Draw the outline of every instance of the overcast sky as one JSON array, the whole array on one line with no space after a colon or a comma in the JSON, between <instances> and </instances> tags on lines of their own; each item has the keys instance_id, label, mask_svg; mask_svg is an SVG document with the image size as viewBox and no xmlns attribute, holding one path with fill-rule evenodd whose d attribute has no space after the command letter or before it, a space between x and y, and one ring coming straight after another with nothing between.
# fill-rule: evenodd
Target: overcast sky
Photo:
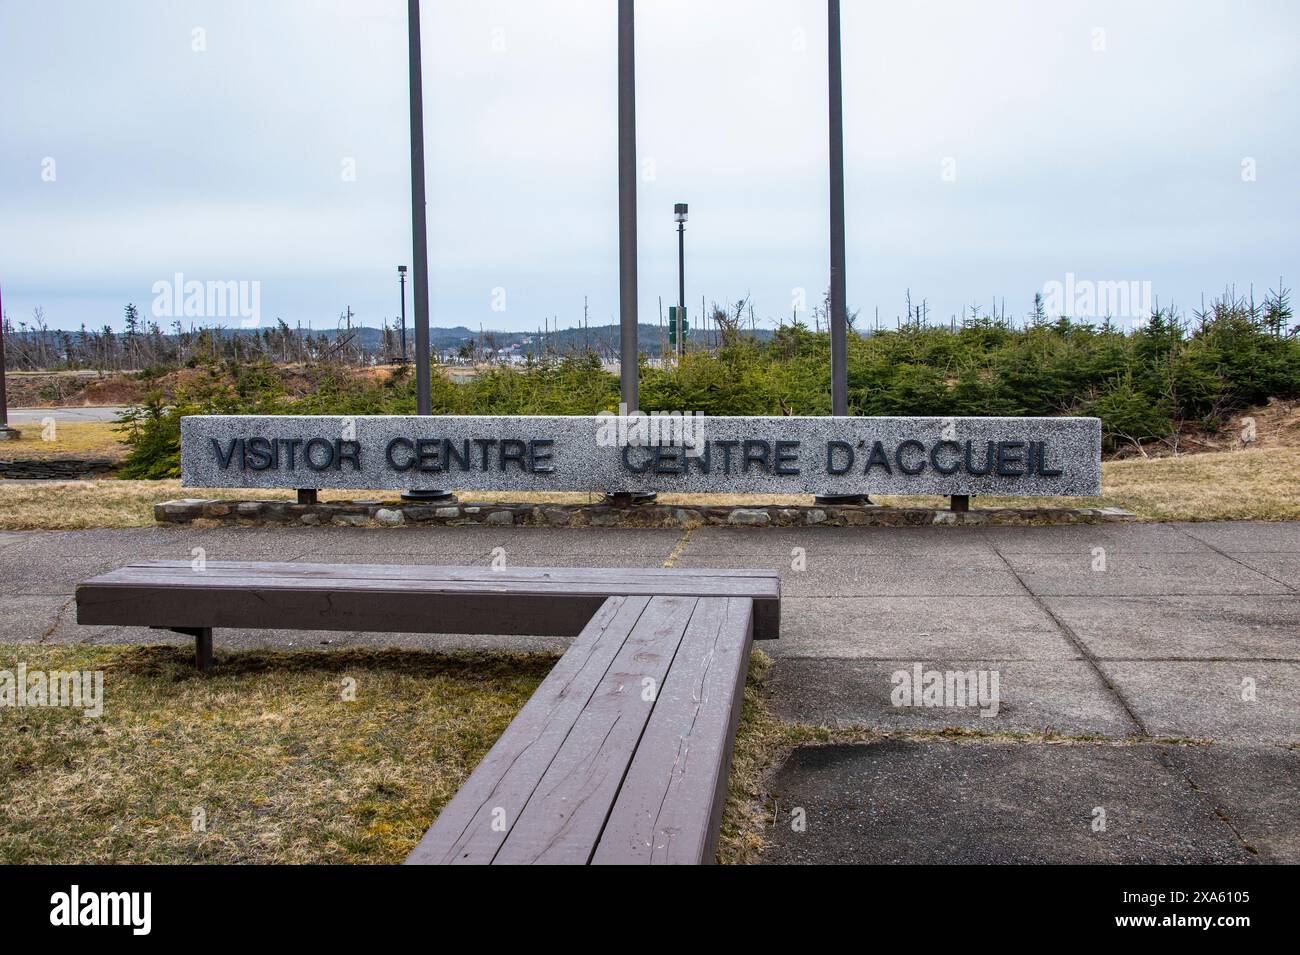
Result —
<instances>
[{"instance_id":1,"label":"overcast sky","mask_svg":"<svg viewBox=\"0 0 1300 955\"><path fill-rule=\"evenodd\" d=\"M1060 0L843 0L849 304L892 325L908 288L937 321L999 296L1017 317L1049 281L1147 281L1160 299L1190 308L1228 283L1262 290L1298 273L1300 206L1300 5L1290 0L1067 2ZM345 307L372 326L399 313L396 265L411 260L405 2L390 0L0 0L0 281L6 314L18 322L40 305L51 327L117 324L128 300L150 314L154 283L182 273L187 280L259 282L261 318L332 327ZM433 324L532 330L548 317L576 325L587 295L593 324L617 316L616 7L614 0L424 0L424 66ZM640 306L644 322L677 297L673 202L687 201L687 302L752 297L760 321L789 315L799 288L813 304L828 285L825 2L814 0L642 0L637 3Z\"/></svg>"}]
</instances>

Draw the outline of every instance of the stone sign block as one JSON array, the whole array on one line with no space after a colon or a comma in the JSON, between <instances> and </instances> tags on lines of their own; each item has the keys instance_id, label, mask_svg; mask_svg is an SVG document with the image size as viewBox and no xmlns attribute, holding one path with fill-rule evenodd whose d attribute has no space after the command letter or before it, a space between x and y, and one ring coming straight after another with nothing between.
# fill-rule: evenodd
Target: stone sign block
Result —
<instances>
[{"instance_id":1,"label":"stone sign block","mask_svg":"<svg viewBox=\"0 0 1300 955\"><path fill-rule=\"evenodd\" d=\"M183 487L397 489L614 492L888 494L1088 496L1100 493L1101 426L1096 418L932 417L709 417L689 415L582 416L187 416L181 421Z\"/></svg>"}]
</instances>

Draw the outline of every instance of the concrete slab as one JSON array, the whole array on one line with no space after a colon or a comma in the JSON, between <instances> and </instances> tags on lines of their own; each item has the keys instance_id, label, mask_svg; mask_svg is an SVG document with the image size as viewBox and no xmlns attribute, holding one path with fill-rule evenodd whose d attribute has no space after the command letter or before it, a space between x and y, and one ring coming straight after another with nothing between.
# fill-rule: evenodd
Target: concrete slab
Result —
<instances>
[{"instance_id":1,"label":"concrete slab","mask_svg":"<svg viewBox=\"0 0 1300 955\"><path fill-rule=\"evenodd\" d=\"M1097 657L1125 659L1283 659L1300 661L1300 601L1292 596L1152 596L1096 598L1092 597L1044 597L1043 601Z\"/></svg>"},{"instance_id":2,"label":"concrete slab","mask_svg":"<svg viewBox=\"0 0 1300 955\"><path fill-rule=\"evenodd\" d=\"M806 572L836 574L852 569L867 574L884 576L947 575L952 573L1005 572L1007 568L1002 558L989 548L963 548L954 553L936 549L926 553L916 553L909 550L861 552L829 546L823 534L815 538L802 538L802 544L791 538L789 547L777 547L761 552L754 550L745 553L729 552L723 545L704 551L695 549L693 537L679 559L702 563L708 560L725 560L741 567L792 567L797 559L802 561Z\"/></svg>"},{"instance_id":3,"label":"concrete slab","mask_svg":"<svg viewBox=\"0 0 1300 955\"><path fill-rule=\"evenodd\" d=\"M70 595L22 595L0 594L0 643L34 643L52 641L57 630L68 620L75 616Z\"/></svg>"},{"instance_id":4,"label":"concrete slab","mask_svg":"<svg viewBox=\"0 0 1300 955\"><path fill-rule=\"evenodd\" d=\"M600 558L609 566L617 566L615 558L628 554L647 556L658 555L661 562L668 557L685 533L679 528L556 528L536 527L502 528L468 527L454 528L490 553L495 546L535 554L547 554Z\"/></svg>"},{"instance_id":5,"label":"concrete slab","mask_svg":"<svg viewBox=\"0 0 1300 955\"><path fill-rule=\"evenodd\" d=\"M785 658L779 661L769 676L772 710L784 720L834 726L866 726L884 731L931 730L959 727L990 733L1033 732L1123 737L1138 730L1089 664L1081 661L1058 660L1050 661L920 660L914 657L895 661ZM997 671L1000 702L995 716L982 716L979 706L894 706L890 698L897 684L891 678L898 670L910 672L919 661L925 670Z\"/></svg>"},{"instance_id":6,"label":"concrete slab","mask_svg":"<svg viewBox=\"0 0 1300 955\"><path fill-rule=\"evenodd\" d=\"M1218 864L1250 862L1253 858L1233 832L1178 775L1162 766L1150 746L1009 744L887 741L877 743L797 748L770 786L780 822L767 833L774 847L763 858L764 863L917 864L1133 863ZM802 809L807 822L803 832L793 830L791 810ZM1103 819L1104 831L1093 829Z\"/></svg>"},{"instance_id":7,"label":"concrete slab","mask_svg":"<svg viewBox=\"0 0 1300 955\"><path fill-rule=\"evenodd\" d=\"M1033 593L1046 596L1094 595L1098 596L1224 594L1250 595L1288 593L1287 587L1226 557L1216 554L1136 554L1110 550L1105 553L1105 570L1093 570L1094 557L1087 554L1005 554L1006 560Z\"/></svg>"},{"instance_id":8,"label":"concrete slab","mask_svg":"<svg viewBox=\"0 0 1300 955\"><path fill-rule=\"evenodd\" d=\"M1119 550L1129 554L1152 553L1179 553L1200 554L1213 553L1209 546L1173 525L1133 523L1129 524L1104 524L1053 526L986 526L979 529L981 539L1004 554L1067 554L1088 553L1095 547Z\"/></svg>"},{"instance_id":9,"label":"concrete slab","mask_svg":"<svg viewBox=\"0 0 1300 955\"><path fill-rule=\"evenodd\" d=\"M0 532L0 551L7 547L15 545L26 541L29 535L22 532Z\"/></svg>"},{"instance_id":10,"label":"concrete slab","mask_svg":"<svg viewBox=\"0 0 1300 955\"><path fill-rule=\"evenodd\" d=\"M902 659L962 659L1037 660L1077 659L1080 655L1029 595L938 599L934 597L843 597L835 599L783 596L781 639L763 644L762 649L773 656Z\"/></svg>"},{"instance_id":11,"label":"concrete slab","mask_svg":"<svg viewBox=\"0 0 1300 955\"><path fill-rule=\"evenodd\" d=\"M931 596L935 598L1000 595L1023 595L1025 591L1012 572L993 569L959 569L960 564L944 558L882 558L875 560L862 556L845 555L834 560L813 558L809 570L791 570L791 556L746 555L741 557L697 556L688 552L677 559L674 566L681 568L759 568L776 570L781 573L783 596L828 597L863 596Z\"/></svg>"},{"instance_id":12,"label":"concrete slab","mask_svg":"<svg viewBox=\"0 0 1300 955\"><path fill-rule=\"evenodd\" d=\"M375 528L330 528L304 528L299 534L302 556L308 559L327 561L332 553L367 554L378 557L392 557L392 562L401 562L400 557L439 557L443 555L485 555L490 550L477 535L464 533L470 528L442 527Z\"/></svg>"},{"instance_id":13,"label":"concrete slab","mask_svg":"<svg viewBox=\"0 0 1300 955\"><path fill-rule=\"evenodd\" d=\"M48 560L34 560L28 555L15 555L0 549L0 595L39 595L72 594L78 582L121 565L126 560L122 557L84 556L72 555L56 557ZM188 559L188 552L184 552L182 556Z\"/></svg>"},{"instance_id":14,"label":"concrete slab","mask_svg":"<svg viewBox=\"0 0 1300 955\"><path fill-rule=\"evenodd\" d=\"M1169 747L1162 750L1166 763L1185 775L1214 809L1239 832L1246 843L1257 850L1259 861L1270 863L1300 864L1300 752L1281 748L1213 745Z\"/></svg>"},{"instance_id":15,"label":"concrete slab","mask_svg":"<svg viewBox=\"0 0 1300 955\"><path fill-rule=\"evenodd\" d=\"M1223 662L1102 661L1100 666L1128 701L1151 735L1159 737L1204 739L1248 743L1300 743L1300 663L1272 663L1257 661ZM1253 680L1255 699L1242 699L1250 685Z\"/></svg>"},{"instance_id":16,"label":"concrete slab","mask_svg":"<svg viewBox=\"0 0 1300 955\"><path fill-rule=\"evenodd\" d=\"M473 531L474 536L489 552L497 547L526 554L571 556L607 567L618 567L620 556L658 557L660 565L670 555L685 532L678 528L520 528L510 529L484 528L478 529L460 528Z\"/></svg>"},{"instance_id":17,"label":"concrete slab","mask_svg":"<svg viewBox=\"0 0 1300 955\"><path fill-rule=\"evenodd\" d=\"M1229 552L1230 557L1284 585L1296 592L1300 592L1300 553L1244 552Z\"/></svg>"},{"instance_id":18,"label":"concrete slab","mask_svg":"<svg viewBox=\"0 0 1300 955\"><path fill-rule=\"evenodd\" d=\"M191 547L200 546L213 531L193 528L143 527L139 528L33 532L2 552L5 556L26 555L43 560L72 556L117 558L123 562L134 559L188 558Z\"/></svg>"},{"instance_id":19,"label":"concrete slab","mask_svg":"<svg viewBox=\"0 0 1300 955\"><path fill-rule=\"evenodd\" d=\"M1300 522L1236 522L1184 523L1169 525L1183 531L1193 537L1224 551L1235 552L1279 552L1300 553Z\"/></svg>"},{"instance_id":20,"label":"concrete slab","mask_svg":"<svg viewBox=\"0 0 1300 955\"><path fill-rule=\"evenodd\" d=\"M719 555L728 556L789 554L792 547L803 547L809 551L829 556L864 554L921 557L932 556L987 555L993 552L975 527L822 527L814 525L810 527L729 528L709 526L692 530L686 552L694 556Z\"/></svg>"}]
</instances>

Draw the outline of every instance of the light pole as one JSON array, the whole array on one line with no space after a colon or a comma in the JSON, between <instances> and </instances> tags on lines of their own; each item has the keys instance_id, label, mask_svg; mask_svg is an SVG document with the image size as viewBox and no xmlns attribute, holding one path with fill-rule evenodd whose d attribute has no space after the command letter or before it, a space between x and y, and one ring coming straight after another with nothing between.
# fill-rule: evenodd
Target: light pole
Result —
<instances>
[{"instance_id":1,"label":"light pole","mask_svg":"<svg viewBox=\"0 0 1300 955\"><path fill-rule=\"evenodd\" d=\"M419 0L408 0L408 64L409 68L413 254L414 268L412 288L415 308L416 395L418 415L432 415L430 379L428 273L421 53ZM449 490L427 489L410 489L401 495L405 501L444 502L454 499Z\"/></svg>"},{"instance_id":2,"label":"light pole","mask_svg":"<svg viewBox=\"0 0 1300 955\"><path fill-rule=\"evenodd\" d=\"M830 238L830 315L832 416L847 416L847 326L845 260L845 224L842 85L840 12L840 0L828 0L828 55ZM817 501L823 503L871 503L865 494L819 495Z\"/></svg>"},{"instance_id":3,"label":"light pole","mask_svg":"<svg viewBox=\"0 0 1300 955\"><path fill-rule=\"evenodd\" d=\"M635 412L639 405L638 382L637 251L635 81L634 0L618 0L618 140L620 359L621 396L625 413Z\"/></svg>"},{"instance_id":4,"label":"light pole","mask_svg":"<svg viewBox=\"0 0 1300 955\"><path fill-rule=\"evenodd\" d=\"M637 225L634 0L618 0L618 52L617 56L619 240L620 368L622 414L633 414L639 410L639 365L637 281ZM631 492L619 490L606 493L606 500L619 508L654 501L654 492Z\"/></svg>"},{"instance_id":5,"label":"light pole","mask_svg":"<svg viewBox=\"0 0 1300 955\"><path fill-rule=\"evenodd\" d=\"M832 415L843 416L848 414L847 401L845 235L841 45L839 0L828 0L828 32L830 195L830 315Z\"/></svg>"},{"instance_id":6,"label":"light pole","mask_svg":"<svg viewBox=\"0 0 1300 955\"><path fill-rule=\"evenodd\" d=\"M21 432L10 427L7 420L7 405L5 367L4 336L4 326L2 298L0 298L0 440L18 440L21 436Z\"/></svg>"},{"instance_id":7,"label":"light pole","mask_svg":"<svg viewBox=\"0 0 1300 955\"><path fill-rule=\"evenodd\" d=\"M406 316L406 308L405 285L406 280L407 266L400 264L397 268L399 275L399 280L401 299L401 332L400 337L402 361L404 365L407 361Z\"/></svg>"},{"instance_id":8,"label":"light pole","mask_svg":"<svg viewBox=\"0 0 1300 955\"><path fill-rule=\"evenodd\" d=\"M674 207L674 217L678 225L679 249L679 296L675 322L676 352L679 359L684 355L685 308L684 287L684 226L688 217L688 205L684 203L676 203Z\"/></svg>"},{"instance_id":9,"label":"light pole","mask_svg":"<svg viewBox=\"0 0 1300 955\"><path fill-rule=\"evenodd\" d=\"M432 414L430 383L428 274L424 148L419 0L408 0L408 58L409 66L413 252L414 263L413 292L415 308L415 331L417 415Z\"/></svg>"}]
</instances>

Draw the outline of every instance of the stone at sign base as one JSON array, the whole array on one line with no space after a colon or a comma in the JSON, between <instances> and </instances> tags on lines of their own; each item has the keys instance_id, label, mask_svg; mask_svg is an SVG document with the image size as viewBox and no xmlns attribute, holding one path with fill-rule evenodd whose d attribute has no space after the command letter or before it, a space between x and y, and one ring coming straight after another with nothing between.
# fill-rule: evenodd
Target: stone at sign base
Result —
<instances>
[{"instance_id":1,"label":"stone at sign base","mask_svg":"<svg viewBox=\"0 0 1300 955\"><path fill-rule=\"evenodd\" d=\"M160 524L210 526L225 524L284 526L296 524L315 526L400 527L477 525L573 528L616 527L665 527L690 528L708 525L747 528L780 527L819 527L1097 523L1135 520L1135 515L1118 508L1076 508L1054 507L992 508L962 512L920 507L766 505L724 506L648 504L624 509L604 503L586 504L477 503L435 507L399 501L335 501L304 506L286 501L234 501L210 499L182 499L154 505L155 520Z\"/></svg>"},{"instance_id":2,"label":"stone at sign base","mask_svg":"<svg viewBox=\"0 0 1300 955\"><path fill-rule=\"evenodd\" d=\"M0 441L6 441L11 440L16 441L21 438L21 431L6 425L0 427Z\"/></svg>"}]
</instances>

